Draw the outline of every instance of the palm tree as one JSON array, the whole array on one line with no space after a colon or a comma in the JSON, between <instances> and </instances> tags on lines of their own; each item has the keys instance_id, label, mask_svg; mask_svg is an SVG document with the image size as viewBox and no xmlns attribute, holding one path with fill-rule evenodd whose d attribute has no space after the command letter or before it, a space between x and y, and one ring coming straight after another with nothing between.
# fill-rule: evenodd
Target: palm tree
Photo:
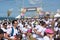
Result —
<instances>
[{"instance_id":1,"label":"palm tree","mask_svg":"<svg viewBox=\"0 0 60 40\"><path fill-rule=\"evenodd\" d=\"M12 12L13 9L12 8L8 10L7 13L7 17L9 17Z\"/></svg>"}]
</instances>

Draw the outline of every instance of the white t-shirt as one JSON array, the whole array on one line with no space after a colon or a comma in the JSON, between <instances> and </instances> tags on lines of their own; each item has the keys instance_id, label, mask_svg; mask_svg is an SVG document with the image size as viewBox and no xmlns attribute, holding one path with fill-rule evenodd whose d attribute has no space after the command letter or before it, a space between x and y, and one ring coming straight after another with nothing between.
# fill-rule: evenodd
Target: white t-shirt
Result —
<instances>
[{"instance_id":1,"label":"white t-shirt","mask_svg":"<svg viewBox=\"0 0 60 40\"><path fill-rule=\"evenodd\" d=\"M24 33L26 33L28 29L26 28L22 28L21 32L22 31Z\"/></svg>"},{"instance_id":2,"label":"white t-shirt","mask_svg":"<svg viewBox=\"0 0 60 40\"><path fill-rule=\"evenodd\" d=\"M8 32L7 31L7 29L6 29L2 27L1 29L5 32ZM9 40L5 38L4 38L4 40ZM5 35L5 34L4 32L4 37Z\"/></svg>"},{"instance_id":3,"label":"white t-shirt","mask_svg":"<svg viewBox=\"0 0 60 40\"><path fill-rule=\"evenodd\" d=\"M48 20L42 19L46 24L49 24L49 18Z\"/></svg>"},{"instance_id":4,"label":"white t-shirt","mask_svg":"<svg viewBox=\"0 0 60 40\"><path fill-rule=\"evenodd\" d=\"M55 25L54 26L56 27L58 23L59 22L55 22Z\"/></svg>"},{"instance_id":5,"label":"white t-shirt","mask_svg":"<svg viewBox=\"0 0 60 40\"><path fill-rule=\"evenodd\" d=\"M47 36L45 36L44 35L43 40L49 40L51 39ZM53 37L52 40L54 40Z\"/></svg>"},{"instance_id":6,"label":"white t-shirt","mask_svg":"<svg viewBox=\"0 0 60 40\"><path fill-rule=\"evenodd\" d=\"M40 27L40 25L36 25L35 29L37 29L37 31Z\"/></svg>"},{"instance_id":7,"label":"white t-shirt","mask_svg":"<svg viewBox=\"0 0 60 40\"><path fill-rule=\"evenodd\" d=\"M21 30L23 34L22 35L23 38L26 38L26 34L24 33L27 33L28 29L26 28L22 28L22 30Z\"/></svg>"},{"instance_id":8,"label":"white t-shirt","mask_svg":"<svg viewBox=\"0 0 60 40\"><path fill-rule=\"evenodd\" d=\"M5 32L7 32L7 29L6 29L2 27L1 29Z\"/></svg>"},{"instance_id":9,"label":"white t-shirt","mask_svg":"<svg viewBox=\"0 0 60 40\"><path fill-rule=\"evenodd\" d=\"M36 25L36 27L31 30L33 31L31 32L36 33L32 30L36 29L37 31L40 27L40 25Z\"/></svg>"},{"instance_id":10,"label":"white t-shirt","mask_svg":"<svg viewBox=\"0 0 60 40\"><path fill-rule=\"evenodd\" d=\"M10 34L8 35L12 37L9 38L14 38L15 35L18 34L18 30L13 27L14 31L13 36L11 36L12 28L7 29L7 34Z\"/></svg>"},{"instance_id":11,"label":"white t-shirt","mask_svg":"<svg viewBox=\"0 0 60 40\"><path fill-rule=\"evenodd\" d=\"M58 30L58 34L56 34L56 38L59 36L60 32L60 28L56 27L55 26L54 31L56 31L57 32Z\"/></svg>"},{"instance_id":12,"label":"white t-shirt","mask_svg":"<svg viewBox=\"0 0 60 40\"><path fill-rule=\"evenodd\" d=\"M35 26L33 25L35 21L32 21L31 24L33 28Z\"/></svg>"},{"instance_id":13,"label":"white t-shirt","mask_svg":"<svg viewBox=\"0 0 60 40\"><path fill-rule=\"evenodd\" d=\"M44 36L44 31L45 33L46 28L43 28L41 25L40 28L36 31L41 32L41 35ZM38 34L38 36L39 36L39 35Z\"/></svg>"},{"instance_id":14,"label":"white t-shirt","mask_svg":"<svg viewBox=\"0 0 60 40\"><path fill-rule=\"evenodd\" d=\"M54 30L57 31L59 30L60 32L60 28L56 27L55 26Z\"/></svg>"},{"instance_id":15,"label":"white t-shirt","mask_svg":"<svg viewBox=\"0 0 60 40\"><path fill-rule=\"evenodd\" d=\"M46 28L44 28L41 26L37 26L37 28L36 26L37 32L41 32L42 37L44 35L44 30L45 32ZM36 39L41 40L42 40L42 38L40 35L34 34L33 33L33 38L37 37L36 38Z\"/></svg>"},{"instance_id":16,"label":"white t-shirt","mask_svg":"<svg viewBox=\"0 0 60 40\"><path fill-rule=\"evenodd\" d=\"M30 25L27 25L27 28L30 29L31 29Z\"/></svg>"},{"instance_id":17,"label":"white t-shirt","mask_svg":"<svg viewBox=\"0 0 60 40\"><path fill-rule=\"evenodd\" d=\"M7 24L7 29L11 28L12 26L10 23L8 26Z\"/></svg>"},{"instance_id":18,"label":"white t-shirt","mask_svg":"<svg viewBox=\"0 0 60 40\"><path fill-rule=\"evenodd\" d=\"M19 27L21 31L23 27L22 23L20 23L17 25L21 27Z\"/></svg>"}]
</instances>

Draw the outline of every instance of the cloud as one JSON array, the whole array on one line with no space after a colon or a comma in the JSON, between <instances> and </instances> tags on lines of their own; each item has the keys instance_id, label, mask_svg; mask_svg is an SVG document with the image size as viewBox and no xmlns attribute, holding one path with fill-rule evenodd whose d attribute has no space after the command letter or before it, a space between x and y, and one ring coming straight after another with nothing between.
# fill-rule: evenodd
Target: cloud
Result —
<instances>
[{"instance_id":1,"label":"cloud","mask_svg":"<svg viewBox=\"0 0 60 40\"><path fill-rule=\"evenodd\" d=\"M34 0L29 0L30 5L31 4L35 4Z\"/></svg>"},{"instance_id":2,"label":"cloud","mask_svg":"<svg viewBox=\"0 0 60 40\"><path fill-rule=\"evenodd\" d=\"M38 4L43 0L29 0L29 3L32 4Z\"/></svg>"}]
</instances>

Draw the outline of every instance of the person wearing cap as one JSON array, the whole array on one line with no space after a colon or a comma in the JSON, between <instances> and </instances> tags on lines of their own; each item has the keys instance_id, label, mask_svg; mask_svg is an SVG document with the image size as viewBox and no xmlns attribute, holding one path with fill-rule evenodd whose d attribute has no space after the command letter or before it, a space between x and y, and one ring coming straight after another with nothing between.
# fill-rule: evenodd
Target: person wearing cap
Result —
<instances>
[{"instance_id":1,"label":"person wearing cap","mask_svg":"<svg viewBox=\"0 0 60 40\"><path fill-rule=\"evenodd\" d=\"M54 33L52 29L46 29L45 32L46 34L43 38L43 40L54 40L53 35L54 37Z\"/></svg>"},{"instance_id":2,"label":"person wearing cap","mask_svg":"<svg viewBox=\"0 0 60 40\"><path fill-rule=\"evenodd\" d=\"M3 39L4 35L4 32L1 28L0 31L0 40L5 40Z\"/></svg>"}]
</instances>

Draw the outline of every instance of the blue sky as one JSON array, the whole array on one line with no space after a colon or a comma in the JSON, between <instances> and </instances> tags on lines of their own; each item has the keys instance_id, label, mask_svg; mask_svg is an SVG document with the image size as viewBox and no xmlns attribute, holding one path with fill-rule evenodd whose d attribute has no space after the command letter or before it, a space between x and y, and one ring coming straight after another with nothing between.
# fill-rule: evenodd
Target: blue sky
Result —
<instances>
[{"instance_id":1,"label":"blue sky","mask_svg":"<svg viewBox=\"0 0 60 40\"><path fill-rule=\"evenodd\" d=\"M23 0L0 0L0 17L6 17L7 16L7 11L8 11L8 9L13 8L12 13L11 14L10 17L15 17L20 14L19 11L24 6L24 7L40 7L41 6L43 8L44 11L54 11L55 12L57 9L60 9L60 0L37 0L38 2L35 2L35 4L34 4L34 0L33 3L31 3L32 1L29 0L24 0L24 3L23 3ZM30 13L35 13L35 12L30 12ZM23 5L23 4L25 4Z\"/></svg>"}]
</instances>

